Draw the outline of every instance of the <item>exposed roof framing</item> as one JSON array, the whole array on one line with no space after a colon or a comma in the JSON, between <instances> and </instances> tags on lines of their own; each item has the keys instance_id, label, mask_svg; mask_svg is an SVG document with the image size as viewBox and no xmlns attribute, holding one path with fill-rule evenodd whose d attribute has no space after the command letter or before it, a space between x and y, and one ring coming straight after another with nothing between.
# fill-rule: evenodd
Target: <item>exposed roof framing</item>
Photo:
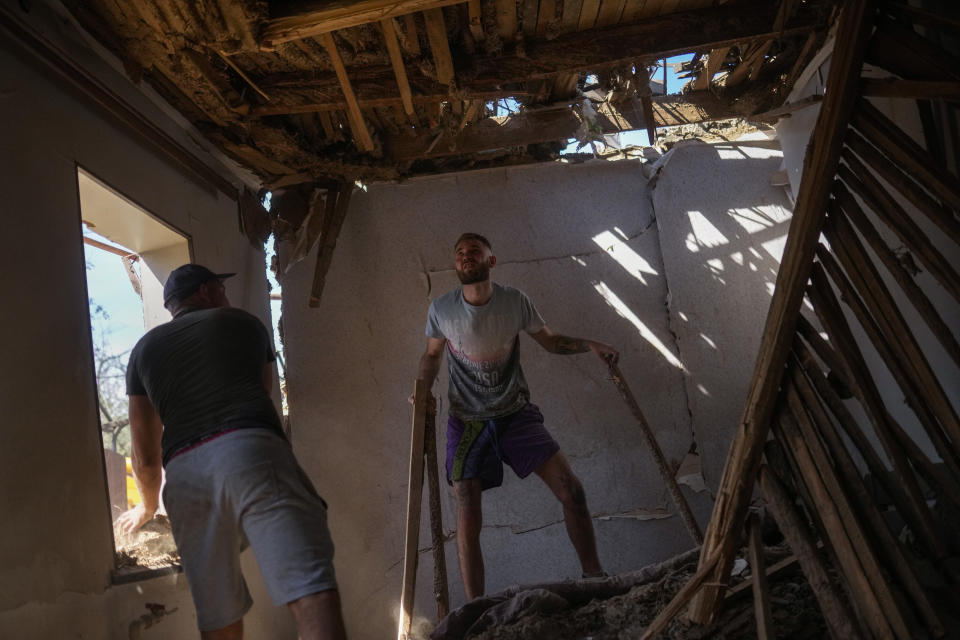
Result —
<instances>
[{"instance_id":1,"label":"exposed roof framing","mask_svg":"<svg viewBox=\"0 0 960 640\"><path fill-rule=\"evenodd\" d=\"M825 30L831 0L786 1L736 0L722 4L705 0L646 2L639 0L375 0L321 2L316 0L221 0L215 4L168 0L146 3L130 0L65 0L79 22L122 59L134 80L145 79L227 154L259 175L266 186L300 179L379 180L458 169L480 152L503 163L548 159L579 130L613 132L646 127L654 137L657 126L759 113L780 107L798 58L809 56ZM650 67L670 55L696 52L692 93L658 99L644 82ZM616 114L581 128L584 112ZM582 96L587 77L596 76L600 91ZM592 100L594 109L580 109L586 99Z\"/></svg>"}]
</instances>

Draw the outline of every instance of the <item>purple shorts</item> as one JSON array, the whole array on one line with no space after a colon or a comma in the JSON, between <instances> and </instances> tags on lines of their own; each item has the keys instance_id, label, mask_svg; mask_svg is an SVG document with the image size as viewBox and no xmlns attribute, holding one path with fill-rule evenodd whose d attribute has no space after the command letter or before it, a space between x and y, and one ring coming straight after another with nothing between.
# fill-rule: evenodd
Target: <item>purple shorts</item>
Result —
<instances>
[{"instance_id":1,"label":"purple shorts","mask_svg":"<svg viewBox=\"0 0 960 640\"><path fill-rule=\"evenodd\" d=\"M542 414L536 405L529 403L518 411L509 415L487 420L464 421L451 415L447 424L447 444L446 467L448 482L477 478L481 480L483 490L500 486L503 481L503 462L507 463L520 478L524 478L559 451L559 446L544 426Z\"/></svg>"}]
</instances>

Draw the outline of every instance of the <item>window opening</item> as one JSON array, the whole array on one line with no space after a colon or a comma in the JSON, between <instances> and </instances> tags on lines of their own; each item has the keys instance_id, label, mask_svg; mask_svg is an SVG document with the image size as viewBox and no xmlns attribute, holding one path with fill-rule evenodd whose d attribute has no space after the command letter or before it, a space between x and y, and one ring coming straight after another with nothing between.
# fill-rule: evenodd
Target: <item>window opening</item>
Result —
<instances>
[{"instance_id":1,"label":"window opening","mask_svg":"<svg viewBox=\"0 0 960 640\"><path fill-rule=\"evenodd\" d=\"M137 532L127 533L116 525L117 517L141 501L130 463L131 444L125 377L130 350L147 330L170 319L162 304L162 285L171 269L190 260L189 241L184 235L172 229L101 181L78 167L78 181L97 400L115 549L115 581L125 581L179 568L179 557L162 503L154 519Z\"/></svg>"}]
</instances>

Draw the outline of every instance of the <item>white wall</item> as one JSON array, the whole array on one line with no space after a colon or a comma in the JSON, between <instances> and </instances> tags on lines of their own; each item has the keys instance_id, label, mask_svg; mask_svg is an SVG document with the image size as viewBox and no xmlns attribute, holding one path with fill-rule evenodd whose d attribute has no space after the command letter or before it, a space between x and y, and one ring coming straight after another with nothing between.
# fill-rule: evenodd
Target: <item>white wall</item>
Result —
<instances>
[{"instance_id":1,"label":"white wall","mask_svg":"<svg viewBox=\"0 0 960 640\"><path fill-rule=\"evenodd\" d=\"M348 627L352 638L382 638L395 632L402 570L411 393L425 342L424 327L429 301L458 285L453 268L453 242L462 231L473 230L489 237L498 260L493 279L526 290L554 331L611 342L622 351L621 366L669 460L678 464L692 446L694 424L707 469L721 467L734 425L724 416L739 414L743 398L729 391L746 385L769 297L766 285L776 267L776 249L762 256L762 274L745 267L722 288L704 264L705 260L769 242L782 228L784 197L768 184L781 159L764 145L739 150L740 161L722 159L738 146L679 152L665 170L652 194L637 162L541 165L442 176L356 191L339 238L319 309L306 307L316 255L297 265L282 283L293 440L297 454L328 502ZM596 527L601 560L609 572L625 572L693 547L632 417L607 376L604 364L591 354L564 357L548 354L524 336L520 349L533 398L584 484ZM519 482L507 468L504 487L485 493L483 533L488 593L515 584L579 577L579 565L566 537L559 506L536 477ZM687 208L696 206L721 229L738 228L732 208L755 207L775 221L775 228L750 239L746 230L710 255L693 253L681 245L689 228ZM416 608L421 620L433 619L432 556L421 552ZM464 603L453 539L445 545L453 607ZM445 531L450 538L455 530L455 501L445 482L441 490ZM704 526L712 505L708 494L683 489ZM698 331L713 337L724 355L721 359L692 345ZM690 390L703 380L714 397L690 403ZM429 548L425 496L420 549ZM438 440L443 460L446 412L442 407ZM701 190L698 181L703 170L717 173ZM445 399L445 368L435 389Z\"/></svg>"},{"instance_id":2,"label":"white wall","mask_svg":"<svg viewBox=\"0 0 960 640\"><path fill-rule=\"evenodd\" d=\"M0 394L3 411L0 470L0 638L127 638L129 623L145 612L145 602L158 602L180 611L162 620L154 637L192 637L196 634L193 607L181 576L165 577L120 587L112 587L113 547L96 407L77 184L78 164L135 202L192 238L195 259L217 270L239 271L228 290L233 302L268 320L269 314L263 258L238 231L236 203L215 190L188 177L125 128L121 128L73 90L50 78L47 69L5 35L0 44L0 146L0 191L7 244L0 257L3 272L0 314L7 368ZM186 145L190 139L94 55L70 40L69 30L40 3L31 3L31 12L22 16L75 59L85 61L110 88L140 109ZM248 572L257 603L248 623L252 638L295 637L286 611L274 609L254 572Z\"/></svg>"}]
</instances>

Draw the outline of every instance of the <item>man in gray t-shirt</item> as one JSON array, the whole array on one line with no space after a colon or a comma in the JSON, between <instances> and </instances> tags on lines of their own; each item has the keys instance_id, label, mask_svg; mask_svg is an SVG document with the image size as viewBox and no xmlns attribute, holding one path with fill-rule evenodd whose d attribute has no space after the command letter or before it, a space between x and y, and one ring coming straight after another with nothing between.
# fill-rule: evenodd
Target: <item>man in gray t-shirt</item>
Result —
<instances>
[{"instance_id":1,"label":"man in gray t-shirt","mask_svg":"<svg viewBox=\"0 0 960 640\"><path fill-rule=\"evenodd\" d=\"M477 233L464 233L455 244L456 271L463 286L434 300L429 309L426 330L428 346L420 361L419 377L432 386L445 350L448 354L450 416L447 425L447 478L455 488L458 505L457 541L462 579L468 600L484 594L484 571L479 535L482 524L481 491L501 485L504 461L522 478L535 471L562 503L566 529L577 554L585 577L603 575L597 553L592 521L583 488L557 444L546 429L539 409L529 401L530 393L519 360L519 333L526 332L549 352L566 355L592 351L606 361L616 361L618 354L613 347L599 342L554 334L546 325L530 299L522 291L491 282L490 271L496 263L489 241Z\"/></svg>"}]
</instances>

